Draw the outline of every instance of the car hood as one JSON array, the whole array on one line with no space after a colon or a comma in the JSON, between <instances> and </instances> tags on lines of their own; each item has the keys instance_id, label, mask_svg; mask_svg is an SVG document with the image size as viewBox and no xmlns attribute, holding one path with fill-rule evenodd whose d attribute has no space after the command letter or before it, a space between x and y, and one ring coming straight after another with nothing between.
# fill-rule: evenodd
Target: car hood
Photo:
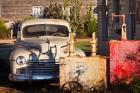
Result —
<instances>
[{"instance_id":1,"label":"car hood","mask_svg":"<svg viewBox=\"0 0 140 93\"><path fill-rule=\"evenodd\" d=\"M24 47L22 48L27 48L27 50L31 50L29 51L33 50L32 52L36 54L37 55L39 55L38 51L34 50L34 49L40 50L41 48L41 52L44 53L48 52L48 49L54 49L50 52L57 53L57 56L54 58L59 59L60 55L61 56L67 55L63 52L68 50L68 46L67 41L68 43L68 37L66 38L60 38L54 37L50 37L48 38L39 38L25 39L17 42L18 46L20 44ZM57 48L57 50L53 50L56 48ZM48 42L49 40L49 44Z\"/></svg>"},{"instance_id":2,"label":"car hood","mask_svg":"<svg viewBox=\"0 0 140 93\"><path fill-rule=\"evenodd\" d=\"M15 49L11 54L10 59L13 60L17 59L17 57L22 55L23 56L27 59L31 58L30 60L34 61L35 60L43 60L50 59L50 60L55 58L55 60L59 61L60 56L61 57L65 57L69 55L69 47L67 41L68 43L69 38L67 37L68 38L64 38L48 37L50 38L45 39L47 38L37 38L27 39L17 40L15 44ZM81 55L81 56L85 56L84 52L79 49L75 48L75 53ZM47 49L45 48L49 48L49 50L47 53ZM50 43L46 43L49 41L50 41ZM42 51L43 49L43 53ZM32 57L29 57L30 56Z\"/></svg>"}]
</instances>

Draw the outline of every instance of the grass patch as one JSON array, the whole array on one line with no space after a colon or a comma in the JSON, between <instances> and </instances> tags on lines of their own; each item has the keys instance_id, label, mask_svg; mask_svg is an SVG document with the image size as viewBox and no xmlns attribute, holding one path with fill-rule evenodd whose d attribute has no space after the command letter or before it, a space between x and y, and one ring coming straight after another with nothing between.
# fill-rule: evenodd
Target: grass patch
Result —
<instances>
[{"instance_id":1,"label":"grass patch","mask_svg":"<svg viewBox=\"0 0 140 93\"><path fill-rule=\"evenodd\" d=\"M85 52L91 52L91 46L90 42L85 42L87 41L83 42L77 42L75 43L75 47L79 48Z\"/></svg>"}]
</instances>

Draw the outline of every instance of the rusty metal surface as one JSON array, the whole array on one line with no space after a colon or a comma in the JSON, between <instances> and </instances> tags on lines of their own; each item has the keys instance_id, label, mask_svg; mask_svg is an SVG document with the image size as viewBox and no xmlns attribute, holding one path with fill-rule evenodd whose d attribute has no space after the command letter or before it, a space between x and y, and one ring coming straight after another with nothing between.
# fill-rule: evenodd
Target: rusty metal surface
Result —
<instances>
[{"instance_id":1,"label":"rusty metal surface","mask_svg":"<svg viewBox=\"0 0 140 93\"><path fill-rule=\"evenodd\" d=\"M99 85L99 86L103 84L104 85L105 85L106 79L106 59L103 57L98 56L90 57L78 57L74 56L76 57L71 57L61 58L60 61L60 85L62 86L66 83L68 82L75 81L79 83L83 86L84 89L87 89L92 88Z\"/></svg>"},{"instance_id":2,"label":"rusty metal surface","mask_svg":"<svg viewBox=\"0 0 140 93\"><path fill-rule=\"evenodd\" d=\"M140 41L131 41L125 40L123 41L111 41L109 42L110 48L110 79L111 83L114 82L126 81L131 80L131 79L140 75Z\"/></svg>"}]
</instances>

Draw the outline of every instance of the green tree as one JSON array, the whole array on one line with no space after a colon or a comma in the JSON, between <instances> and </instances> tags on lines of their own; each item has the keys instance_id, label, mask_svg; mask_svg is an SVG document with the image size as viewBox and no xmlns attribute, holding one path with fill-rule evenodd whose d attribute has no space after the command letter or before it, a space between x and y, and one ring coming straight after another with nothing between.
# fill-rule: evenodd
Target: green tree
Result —
<instances>
[{"instance_id":1,"label":"green tree","mask_svg":"<svg viewBox=\"0 0 140 93\"><path fill-rule=\"evenodd\" d=\"M88 34L86 35L91 37L93 32L96 32L97 30L97 24L95 16L91 13L93 12L92 9L92 4L89 4L91 5L87 8L88 10L85 16L85 24L84 22L85 26L85 32Z\"/></svg>"},{"instance_id":2,"label":"green tree","mask_svg":"<svg viewBox=\"0 0 140 93\"><path fill-rule=\"evenodd\" d=\"M73 32L78 32L79 34L79 32L84 30L84 20L83 22L84 18L81 16L80 15L80 9L82 4L80 0L63 0L63 4L64 2L63 7L62 9L62 5L60 5L56 3L50 4L48 8L47 6L46 9L44 11L45 18L58 19L62 19L66 20L70 22L71 26ZM70 13L70 15L67 14ZM68 9L69 8L71 9Z\"/></svg>"},{"instance_id":3,"label":"green tree","mask_svg":"<svg viewBox=\"0 0 140 93\"><path fill-rule=\"evenodd\" d=\"M68 6L70 9L71 10L67 12L70 12L70 16L69 17L65 17L67 21L68 20L70 22L71 26L72 32L76 32L79 38L80 37L86 37L87 35L88 34L84 31L85 29L85 24L84 26L85 22L84 24L85 20L84 22L84 16L81 14L80 13L82 4L81 0L64 0L64 6L65 6L64 10L67 9ZM67 19L68 18L70 19Z\"/></svg>"},{"instance_id":4,"label":"green tree","mask_svg":"<svg viewBox=\"0 0 140 93\"><path fill-rule=\"evenodd\" d=\"M62 19L63 17L63 12L62 5L55 3L51 3L48 8L47 6L44 11L44 16L45 18L58 19Z\"/></svg>"},{"instance_id":5,"label":"green tree","mask_svg":"<svg viewBox=\"0 0 140 93\"><path fill-rule=\"evenodd\" d=\"M95 32L97 29L96 20L93 14L91 13L93 12L92 9L92 4L91 4L88 6L86 15L84 15L80 14L81 10L82 3L81 0L63 0L63 8L62 5L55 3L49 5L49 7L46 7L46 9L44 11L45 18L63 19L69 21L71 26L72 32L76 32L78 35L78 37L82 37L91 36L93 32Z\"/></svg>"},{"instance_id":6,"label":"green tree","mask_svg":"<svg viewBox=\"0 0 140 93\"><path fill-rule=\"evenodd\" d=\"M7 29L5 25L3 20L1 18L0 21L0 39L5 39L10 38L10 30Z\"/></svg>"},{"instance_id":7,"label":"green tree","mask_svg":"<svg viewBox=\"0 0 140 93\"><path fill-rule=\"evenodd\" d=\"M82 26L81 28L83 22L82 19L81 15L80 17L80 12L81 6L82 4L80 0L71 0L71 4L70 15L70 21L73 33L74 32L78 32L82 30Z\"/></svg>"}]
</instances>

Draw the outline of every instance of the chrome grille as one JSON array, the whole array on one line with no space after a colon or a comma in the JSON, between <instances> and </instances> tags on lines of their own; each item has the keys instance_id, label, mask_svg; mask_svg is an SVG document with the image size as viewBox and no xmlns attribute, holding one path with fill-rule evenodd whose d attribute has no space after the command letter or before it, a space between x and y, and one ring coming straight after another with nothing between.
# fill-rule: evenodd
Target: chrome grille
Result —
<instances>
[{"instance_id":1,"label":"chrome grille","mask_svg":"<svg viewBox=\"0 0 140 93\"><path fill-rule=\"evenodd\" d=\"M29 62L28 70L30 74L37 75L48 75L59 76L59 64L55 64L54 62Z\"/></svg>"}]
</instances>

